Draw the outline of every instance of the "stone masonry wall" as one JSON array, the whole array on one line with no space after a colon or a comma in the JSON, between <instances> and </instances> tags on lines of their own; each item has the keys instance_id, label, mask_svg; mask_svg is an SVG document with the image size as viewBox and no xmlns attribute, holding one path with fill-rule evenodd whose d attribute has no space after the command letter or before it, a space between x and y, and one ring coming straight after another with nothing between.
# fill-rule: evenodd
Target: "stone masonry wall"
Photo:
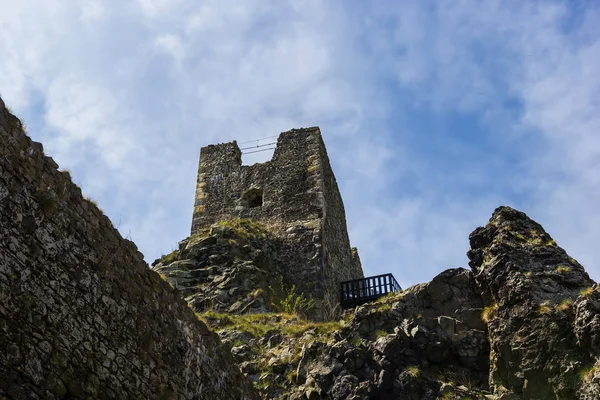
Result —
<instances>
[{"instance_id":1,"label":"stone masonry wall","mask_svg":"<svg viewBox=\"0 0 600 400\"><path fill-rule=\"evenodd\" d=\"M9 112L0 98L0 398L19 399L151 399L257 399L253 387L234 364L230 354L222 349L218 337L199 321L188 306L158 274L150 270L133 243L122 238L105 215L91 202L83 198L80 188L71 182L68 173L60 172L52 159L44 155L42 145L32 141L24 134L20 121Z\"/></svg>"},{"instance_id":2,"label":"stone masonry wall","mask_svg":"<svg viewBox=\"0 0 600 400\"><path fill-rule=\"evenodd\" d=\"M236 142L204 147L201 151L192 229L192 234L222 219L233 217L252 218L268 225L283 238L284 245L281 254L282 273L289 284L296 284L299 291L309 295L317 301L317 308L321 308L323 299L327 298L329 303L338 301L339 295L339 282L364 276L357 257L353 257L348 238L343 204L319 129L315 127L292 130L280 134L272 161L246 166L241 164L241 153ZM253 189L263 192L263 207L250 208L244 203L243 194Z\"/></svg>"},{"instance_id":3,"label":"stone masonry wall","mask_svg":"<svg viewBox=\"0 0 600 400\"><path fill-rule=\"evenodd\" d=\"M325 275L328 296L326 300L328 304L336 304L340 299L339 282L352 279L358 279L364 276L357 250L350 247L343 201L323 142L320 141L321 172L324 189L325 210L323 221L323 238L326 270Z\"/></svg>"},{"instance_id":4,"label":"stone masonry wall","mask_svg":"<svg viewBox=\"0 0 600 400\"><path fill-rule=\"evenodd\" d=\"M224 218L231 217L251 218L274 222L279 225L283 222L294 222L322 218L323 199L319 177L314 177L309 167L311 162L320 156L320 133L317 128L307 128L288 131L280 135L272 160L268 162L251 165L242 165L241 152L236 142L208 146L201 149L196 195L192 227L192 234ZM254 208L243 207L242 194L253 188L261 189L264 193L263 206Z\"/></svg>"}]
</instances>

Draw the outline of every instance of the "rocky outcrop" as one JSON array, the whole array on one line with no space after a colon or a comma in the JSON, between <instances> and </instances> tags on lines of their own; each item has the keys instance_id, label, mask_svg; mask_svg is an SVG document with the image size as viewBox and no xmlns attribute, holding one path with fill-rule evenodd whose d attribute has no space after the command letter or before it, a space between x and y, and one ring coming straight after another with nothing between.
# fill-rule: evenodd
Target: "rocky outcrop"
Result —
<instances>
[{"instance_id":1,"label":"rocky outcrop","mask_svg":"<svg viewBox=\"0 0 600 400\"><path fill-rule=\"evenodd\" d=\"M211 315L207 321L233 349L233 354L265 398L314 399L465 399L596 399L600 397L600 315L600 287L591 280L578 262L566 254L540 226L522 213L507 207L500 207L494 213L487 226L475 230L470 236L471 248L468 253L472 272L460 268L445 271L428 283L416 285L403 292L357 308L337 323L305 325L301 322L271 315L263 317L271 320L263 332L252 331L235 322L236 316Z\"/></svg>"},{"instance_id":2,"label":"rocky outcrop","mask_svg":"<svg viewBox=\"0 0 600 400\"><path fill-rule=\"evenodd\" d=\"M553 399L598 398L598 378L594 368L597 356L596 345L598 333L598 299L593 282L578 262L566 254L544 230L540 225L530 219L523 213L507 207L498 207L486 227L479 227L469 236L471 247L468 253L472 269L486 307L484 314L487 321L490 346L490 385L495 393L526 399Z\"/></svg>"},{"instance_id":3,"label":"rocky outcrop","mask_svg":"<svg viewBox=\"0 0 600 400\"><path fill-rule=\"evenodd\" d=\"M279 261L281 246L281 241L272 234L264 225L248 220L233 219L222 221L207 229L202 230L179 243L179 249L155 261L152 268L159 273L178 290L180 294L196 312L213 311L239 314L244 313L256 313L274 311L271 296L273 290L279 290L282 265Z\"/></svg>"},{"instance_id":4,"label":"rocky outcrop","mask_svg":"<svg viewBox=\"0 0 600 400\"><path fill-rule=\"evenodd\" d=\"M447 270L427 284L413 286L400 294L384 298L377 302L364 305L349 313L343 321L326 323L307 323L284 315L242 316L208 313L206 319L217 330L225 342L231 345L234 356L265 398L316 399L389 399L484 398L487 388L489 349L484 324L480 317L483 304L469 271L462 269ZM248 327L262 325L263 331Z\"/></svg>"},{"instance_id":5,"label":"rocky outcrop","mask_svg":"<svg viewBox=\"0 0 600 400\"><path fill-rule=\"evenodd\" d=\"M17 399L256 399L257 395L249 380L241 374L230 353L222 348L219 338L201 322L167 282L149 268L133 243L122 238L99 208L91 201L83 198L80 188L72 182L67 172L60 172L52 159L44 154L41 144L32 141L23 132L21 122L6 109L0 99L0 398Z\"/></svg>"}]
</instances>

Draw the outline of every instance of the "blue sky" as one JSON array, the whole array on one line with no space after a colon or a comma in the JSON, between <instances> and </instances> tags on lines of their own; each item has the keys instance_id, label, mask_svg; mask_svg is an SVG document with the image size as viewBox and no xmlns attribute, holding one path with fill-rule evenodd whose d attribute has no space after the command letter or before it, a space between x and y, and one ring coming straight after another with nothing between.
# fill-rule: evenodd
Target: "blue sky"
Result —
<instances>
[{"instance_id":1,"label":"blue sky","mask_svg":"<svg viewBox=\"0 0 600 400\"><path fill-rule=\"evenodd\" d=\"M28 131L63 168L68 168L86 195L95 199L125 237L132 238L150 262L174 248L189 233L199 150L203 145L234 140L243 141L272 135L296 127L320 125L346 207L351 243L358 247L366 275L393 272L403 287L430 279L444 269L467 265L468 235L475 227L485 224L496 206L511 205L534 217L597 281L600 276L600 47L600 10L596 1L423 1L211 0L207 1L175 0L99 1L86 0L0 0L0 95L28 125ZM243 159L247 163L265 161L271 154L262 153Z\"/></svg>"}]
</instances>

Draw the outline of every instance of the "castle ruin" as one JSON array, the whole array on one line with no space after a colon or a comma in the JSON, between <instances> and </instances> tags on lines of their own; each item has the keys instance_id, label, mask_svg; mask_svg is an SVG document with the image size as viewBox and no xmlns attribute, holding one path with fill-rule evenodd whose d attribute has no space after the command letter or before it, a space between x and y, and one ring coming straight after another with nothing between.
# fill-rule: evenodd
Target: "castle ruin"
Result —
<instances>
[{"instance_id":1,"label":"castle ruin","mask_svg":"<svg viewBox=\"0 0 600 400\"><path fill-rule=\"evenodd\" d=\"M280 134L271 161L249 165L242 165L242 153L236 141L222 144L205 146L201 149L192 225L191 230L192 235L223 219L234 218L248 218L262 222L283 238L284 248L281 254L282 275L289 284L295 284L299 291L316 300L318 309L323 306L323 302L336 305L339 301L340 282L364 277L356 249L350 247L343 203L319 128L312 127L291 130Z\"/></svg>"}]
</instances>

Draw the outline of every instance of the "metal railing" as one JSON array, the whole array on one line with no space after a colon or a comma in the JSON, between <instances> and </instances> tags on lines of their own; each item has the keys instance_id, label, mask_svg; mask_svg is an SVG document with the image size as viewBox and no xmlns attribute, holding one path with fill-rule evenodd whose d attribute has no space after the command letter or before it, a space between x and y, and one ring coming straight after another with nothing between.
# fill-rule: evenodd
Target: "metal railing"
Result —
<instances>
[{"instance_id":1,"label":"metal railing","mask_svg":"<svg viewBox=\"0 0 600 400\"><path fill-rule=\"evenodd\" d=\"M341 282L341 307L350 307L374 300L391 292L399 292L401 289L393 275L391 273L385 274L348 281Z\"/></svg>"}]
</instances>

